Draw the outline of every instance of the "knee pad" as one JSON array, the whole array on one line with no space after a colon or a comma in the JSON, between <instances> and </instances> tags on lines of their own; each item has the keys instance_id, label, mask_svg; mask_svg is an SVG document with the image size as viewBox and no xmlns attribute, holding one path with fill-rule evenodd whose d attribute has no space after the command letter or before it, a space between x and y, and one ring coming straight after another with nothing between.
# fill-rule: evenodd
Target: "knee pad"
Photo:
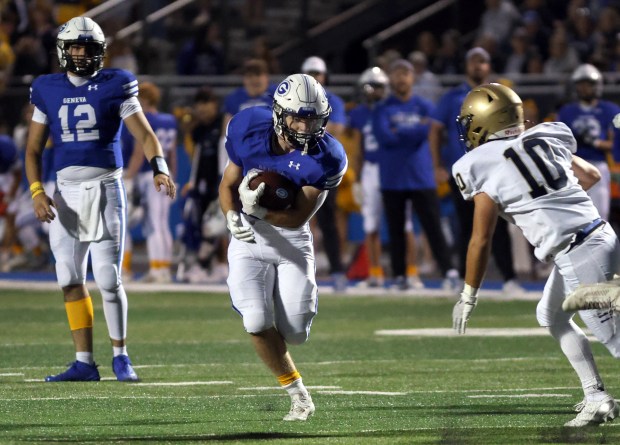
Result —
<instances>
[{"instance_id":1,"label":"knee pad","mask_svg":"<svg viewBox=\"0 0 620 445\"><path fill-rule=\"evenodd\" d=\"M120 276L119 271L116 264L106 264L102 265L99 265L94 271L95 280L103 295L105 291L113 293L117 290L120 285Z\"/></svg>"},{"instance_id":2,"label":"knee pad","mask_svg":"<svg viewBox=\"0 0 620 445\"><path fill-rule=\"evenodd\" d=\"M250 313L243 315L243 324L246 331L250 334L257 334L262 332L268 329L273 327L273 321L264 313L260 313Z\"/></svg>"},{"instance_id":3,"label":"knee pad","mask_svg":"<svg viewBox=\"0 0 620 445\"><path fill-rule=\"evenodd\" d=\"M308 340L309 336L309 329L302 332L280 332L284 339L287 344L294 345L300 345L304 343Z\"/></svg>"},{"instance_id":4,"label":"knee pad","mask_svg":"<svg viewBox=\"0 0 620 445\"><path fill-rule=\"evenodd\" d=\"M57 261L55 267L56 269L57 281L60 287L62 288L73 285L80 284L84 284L85 280L81 277L76 276L74 272L75 268L70 265L66 263L61 261Z\"/></svg>"}]
</instances>

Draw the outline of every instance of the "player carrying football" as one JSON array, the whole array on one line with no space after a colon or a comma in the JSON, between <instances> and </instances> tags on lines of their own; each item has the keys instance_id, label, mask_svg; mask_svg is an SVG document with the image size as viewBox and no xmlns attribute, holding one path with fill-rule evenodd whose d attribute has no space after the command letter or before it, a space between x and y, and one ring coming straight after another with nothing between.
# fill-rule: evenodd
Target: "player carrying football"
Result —
<instances>
[{"instance_id":1,"label":"player carrying football","mask_svg":"<svg viewBox=\"0 0 620 445\"><path fill-rule=\"evenodd\" d=\"M347 159L342 145L325 131L331 109L322 86L312 77L302 74L294 74L282 81L276 89L273 107L254 107L242 111L233 117L227 129L226 146L229 158L220 187L220 203L233 237L230 244L228 254L230 273L227 281L234 309L242 316L245 329L251 336L256 352L291 396L291 410L283 419L288 421L305 420L316 410L285 344L302 344L307 340L318 303L314 251L308 221L322 204L328 192L338 186L347 168ZM300 187L294 207L277 212L260 206L259 199L264 190L262 183L254 191L249 188L249 181L257 175L257 170L275 171L287 177Z\"/></svg>"},{"instance_id":2,"label":"player carrying football","mask_svg":"<svg viewBox=\"0 0 620 445\"><path fill-rule=\"evenodd\" d=\"M498 216L516 224L534 247L537 258L544 262L553 262L554 266L537 308L537 318L540 325L548 328L579 377L585 396L584 401L575 407L579 414L564 426L575 427L604 423L619 415L619 407L613 397L606 391L596 366L589 343L583 332L572 320L573 315L562 311L562 303L566 295L580 284L601 282L611 279L619 264L620 247L614 230L600 216L586 192L600 177L597 168L573 154L576 150L576 142L569 128L561 122L543 123L525 131L522 102L518 95L509 88L498 84L487 84L474 88L465 98L458 117L461 137L470 151L453 165L453 176L465 199L473 200L475 204L472 236L468 248L464 289L453 310L453 324L456 331L463 334L475 305L489 258L492 238ZM615 333L614 318L608 313L600 311L597 323L588 326L615 356L619 340Z\"/></svg>"},{"instance_id":3,"label":"player carrying football","mask_svg":"<svg viewBox=\"0 0 620 445\"><path fill-rule=\"evenodd\" d=\"M63 291L66 310L77 357L66 372L46 377L47 382L100 380L100 376L93 357L93 305L85 284L88 255L90 251L94 278L102 295L104 312L113 349L112 367L118 381L134 381L138 379L127 354L126 344L127 300L120 274L124 246L126 199L122 178L122 157L119 142L120 122L125 123L134 137L141 143L154 171L154 186L158 191L163 187L172 199L175 195L175 186L169 175L160 144L148 123L137 100L138 82L130 72L114 69L102 69L106 45L102 29L90 18L76 17L60 27L57 38L57 53L60 66L66 73L44 75L34 81L31 88L31 101L35 108L29 127L26 155L26 168L35 214L40 221L50 223L50 245L56 261L57 280ZM53 161L57 179L53 200L46 194L41 184L41 154L49 132L53 140Z\"/></svg>"}]
</instances>

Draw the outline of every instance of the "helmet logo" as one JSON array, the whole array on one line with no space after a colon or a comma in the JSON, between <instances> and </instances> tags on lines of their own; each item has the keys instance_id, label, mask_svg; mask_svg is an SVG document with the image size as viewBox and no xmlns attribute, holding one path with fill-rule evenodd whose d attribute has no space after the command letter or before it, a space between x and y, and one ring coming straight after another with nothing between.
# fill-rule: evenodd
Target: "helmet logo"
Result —
<instances>
[{"instance_id":1,"label":"helmet logo","mask_svg":"<svg viewBox=\"0 0 620 445\"><path fill-rule=\"evenodd\" d=\"M277 89L277 93L280 95L284 95L289 92L290 88L290 84L287 79L281 83L280 84Z\"/></svg>"}]
</instances>

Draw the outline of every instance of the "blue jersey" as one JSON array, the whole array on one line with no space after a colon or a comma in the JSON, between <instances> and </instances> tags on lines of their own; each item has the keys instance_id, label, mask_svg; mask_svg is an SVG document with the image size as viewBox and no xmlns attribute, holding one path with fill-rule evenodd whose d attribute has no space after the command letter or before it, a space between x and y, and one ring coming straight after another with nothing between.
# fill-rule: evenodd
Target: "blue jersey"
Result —
<instances>
[{"instance_id":1,"label":"blue jersey","mask_svg":"<svg viewBox=\"0 0 620 445\"><path fill-rule=\"evenodd\" d=\"M3 174L13 170L18 167L20 163L20 159L16 145L11 137L7 135L0 135L0 174Z\"/></svg>"},{"instance_id":2,"label":"blue jersey","mask_svg":"<svg viewBox=\"0 0 620 445\"><path fill-rule=\"evenodd\" d=\"M369 162L378 163L378 153L379 145L372 131L372 111L367 104L361 104L353 108L349 113L349 125L350 127L358 130L362 136L362 148L364 156L364 160Z\"/></svg>"},{"instance_id":3,"label":"blue jersey","mask_svg":"<svg viewBox=\"0 0 620 445\"><path fill-rule=\"evenodd\" d=\"M154 132L163 150L164 157L168 160L172 151L176 149L178 128L176 119L172 114L162 113L154 113L148 112L144 114ZM123 158L126 166L131 157L135 144L135 140L125 125L122 127L121 138ZM149 161L145 159L139 172L150 172L151 169Z\"/></svg>"},{"instance_id":4,"label":"blue jersey","mask_svg":"<svg viewBox=\"0 0 620 445\"><path fill-rule=\"evenodd\" d=\"M330 105L332 109L329 117L329 121L333 123L345 125L346 123L346 114L344 101L338 96L327 90L325 90L327 100Z\"/></svg>"},{"instance_id":5,"label":"blue jersey","mask_svg":"<svg viewBox=\"0 0 620 445\"><path fill-rule=\"evenodd\" d=\"M227 96L224 101L224 112L234 115L240 111L255 106L272 106L273 102L273 96L277 85L273 84L270 84L264 93L255 97L250 96L244 87L239 87Z\"/></svg>"},{"instance_id":6,"label":"blue jersey","mask_svg":"<svg viewBox=\"0 0 620 445\"><path fill-rule=\"evenodd\" d=\"M241 111L235 115L229 124L226 139L226 148L230 161L241 167L245 176L250 169L257 169L265 171L274 171L287 177L300 187L305 186L311 186L323 190L332 189L338 186L347 168L347 159L343 146L328 133L319 141L318 146L305 155L298 150L282 155L275 155L272 150L272 143L275 133L273 126L272 109L265 107L255 107Z\"/></svg>"},{"instance_id":7,"label":"blue jersey","mask_svg":"<svg viewBox=\"0 0 620 445\"><path fill-rule=\"evenodd\" d=\"M571 103L564 106L558 111L558 120L566 124L571 130L575 136L578 142L576 155L581 157L589 161L606 161L606 152L595 148L591 145L584 144L581 140L580 135L587 133L594 139L609 140L608 133L613 127L612 123L614 116L620 112L620 107L608 101L599 100L597 104L593 107L585 107L577 103Z\"/></svg>"},{"instance_id":8,"label":"blue jersey","mask_svg":"<svg viewBox=\"0 0 620 445\"><path fill-rule=\"evenodd\" d=\"M121 120L120 107L123 102L138 94L138 83L135 77L127 71L116 69L104 69L82 86L76 86L71 83L66 74L53 74L41 76L34 81L31 88L31 103L47 116L50 133L54 147L54 169L57 171L69 166L87 166L113 169L122 167L123 163L119 140Z\"/></svg>"},{"instance_id":9,"label":"blue jersey","mask_svg":"<svg viewBox=\"0 0 620 445\"><path fill-rule=\"evenodd\" d=\"M433 119L443 124L447 132L447 140L442 149L441 156L444 164L447 170L451 171L453 164L457 161L465 154L465 150L460 140L456 119L460 113L461 107L466 96L472 88L466 82L452 89L442 96L434 111L431 115Z\"/></svg>"},{"instance_id":10,"label":"blue jersey","mask_svg":"<svg viewBox=\"0 0 620 445\"><path fill-rule=\"evenodd\" d=\"M379 160L380 182L381 190L415 190L436 188L432 158L427 139L429 127L428 118L433 110L433 104L426 99L415 96L404 102L392 95L374 108L372 117L373 123L373 132L379 144Z\"/></svg>"}]
</instances>

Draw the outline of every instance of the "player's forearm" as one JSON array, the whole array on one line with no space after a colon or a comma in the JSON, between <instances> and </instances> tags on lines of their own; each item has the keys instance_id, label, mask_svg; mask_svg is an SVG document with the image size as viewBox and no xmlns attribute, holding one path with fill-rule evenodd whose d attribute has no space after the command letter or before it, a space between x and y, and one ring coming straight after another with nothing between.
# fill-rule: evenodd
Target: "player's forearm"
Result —
<instances>
[{"instance_id":1,"label":"player's forearm","mask_svg":"<svg viewBox=\"0 0 620 445\"><path fill-rule=\"evenodd\" d=\"M466 265L465 283L475 288L480 288L485 275L490 254L491 248L491 239L484 239L472 238L468 246Z\"/></svg>"},{"instance_id":2,"label":"player's forearm","mask_svg":"<svg viewBox=\"0 0 620 445\"><path fill-rule=\"evenodd\" d=\"M145 136L143 142L142 140L142 145L144 153L146 159L150 161L152 159L156 156L165 157L161 146L157 138L154 133L150 133Z\"/></svg>"}]
</instances>

